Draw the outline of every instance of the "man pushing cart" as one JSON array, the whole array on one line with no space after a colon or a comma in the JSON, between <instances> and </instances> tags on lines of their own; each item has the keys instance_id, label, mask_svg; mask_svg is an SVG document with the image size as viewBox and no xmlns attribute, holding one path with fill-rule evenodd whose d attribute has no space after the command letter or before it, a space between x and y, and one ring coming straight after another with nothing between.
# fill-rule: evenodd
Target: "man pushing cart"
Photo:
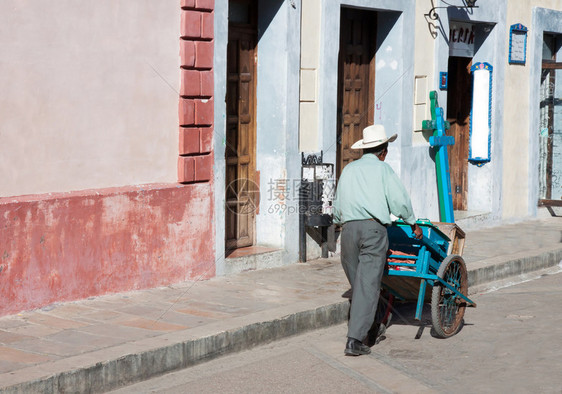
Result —
<instances>
[{"instance_id":1,"label":"man pushing cart","mask_svg":"<svg viewBox=\"0 0 562 394\"><path fill-rule=\"evenodd\" d=\"M387 270L387 276L397 279L384 281L384 287L394 296L400 299L408 300L412 298L412 281L419 282L418 305L417 318L421 318L421 309L426 299L426 284L432 285L435 304L434 328L439 335L445 337L458 332L466 304L475 305L466 297L467 287L467 277L465 264L461 256L447 256L450 240L430 223L425 221L416 221L409 196L397 175L384 161L388 153L388 143L396 140L397 134L388 137L382 124L364 128L362 139L353 144L352 149L364 149L363 157L347 165L340 176L334 203L334 222L343 226L341 238L341 262L352 289L352 299L345 354L349 356L356 356L370 353L368 333L375 319L383 275L387 266L387 253L390 248L404 253L390 257L399 261ZM398 284L408 277L408 293ZM390 214L403 219L399 224L392 224Z\"/></svg>"}]
</instances>

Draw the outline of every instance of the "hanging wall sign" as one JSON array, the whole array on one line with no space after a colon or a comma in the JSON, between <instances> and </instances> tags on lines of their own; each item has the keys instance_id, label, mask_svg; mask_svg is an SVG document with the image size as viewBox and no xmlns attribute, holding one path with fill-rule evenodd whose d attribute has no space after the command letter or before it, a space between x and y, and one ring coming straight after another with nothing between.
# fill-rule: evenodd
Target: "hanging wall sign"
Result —
<instances>
[{"instance_id":1,"label":"hanging wall sign","mask_svg":"<svg viewBox=\"0 0 562 394\"><path fill-rule=\"evenodd\" d=\"M510 26L509 58L509 64L525 64L526 60L526 53L527 35L528 29L524 25L520 24L515 24Z\"/></svg>"},{"instance_id":2,"label":"hanging wall sign","mask_svg":"<svg viewBox=\"0 0 562 394\"><path fill-rule=\"evenodd\" d=\"M450 23L449 46L449 56L470 57L474 57L474 25L469 23L464 23L452 21Z\"/></svg>"},{"instance_id":3,"label":"hanging wall sign","mask_svg":"<svg viewBox=\"0 0 562 394\"><path fill-rule=\"evenodd\" d=\"M470 68L473 76L473 90L472 105L470 121L470 132L469 161L480 166L490 161L491 151L491 120L492 98L492 73L493 67L487 63L476 63Z\"/></svg>"}]
</instances>

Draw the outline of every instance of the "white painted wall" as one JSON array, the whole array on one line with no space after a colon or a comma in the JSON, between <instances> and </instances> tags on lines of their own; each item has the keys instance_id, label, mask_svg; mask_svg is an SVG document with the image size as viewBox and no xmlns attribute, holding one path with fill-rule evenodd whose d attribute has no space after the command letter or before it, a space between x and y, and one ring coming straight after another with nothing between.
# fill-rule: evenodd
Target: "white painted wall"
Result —
<instances>
[{"instance_id":1,"label":"white painted wall","mask_svg":"<svg viewBox=\"0 0 562 394\"><path fill-rule=\"evenodd\" d=\"M306 0L302 2L300 51L301 55L300 63L300 109L299 132L299 149L303 152L313 152L315 153L319 151L319 128L318 79L318 74L320 55L320 49L322 26L322 9L320 0Z\"/></svg>"},{"instance_id":2,"label":"white painted wall","mask_svg":"<svg viewBox=\"0 0 562 394\"><path fill-rule=\"evenodd\" d=\"M508 2L507 13L507 28L504 39L509 43L509 26L520 22L529 29L527 40L527 61L525 65L510 65L506 56L505 69L505 104L503 114L503 120L505 127L505 133L503 141L504 149L504 176L502 180L503 184L503 219L512 219L536 214L536 198L530 199L526 197L539 185L533 180L538 180L538 168L528 163L535 162L534 156L538 155L538 149L535 149L530 137L539 132L534 125L526 126L530 124L532 114L538 111L538 102L527 92L537 89L541 77L532 75L540 71L540 65L533 70L533 64L540 61L542 50L542 35L543 31L537 32L537 28L543 28L533 25L532 7L540 7L562 11L562 0L521 0L516 3ZM537 34L540 36L540 48L533 42L532 37Z\"/></svg>"},{"instance_id":3,"label":"white painted wall","mask_svg":"<svg viewBox=\"0 0 562 394\"><path fill-rule=\"evenodd\" d=\"M541 213L537 207L539 195L538 162L539 164L539 141L538 134L540 131L540 116L538 103L540 98L539 92L540 82L540 75L542 67L542 54L543 36L545 32L551 33L562 34L562 1L552 1L538 2L533 2L532 16L531 20L532 26L528 35L529 49L528 47L529 59L528 63L530 79L529 84L529 110L528 147L529 151L528 172L529 185L528 192L528 214L534 216Z\"/></svg>"},{"instance_id":4,"label":"white painted wall","mask_svg":"<svg viewBox=\"0 0 562 394\"><path fill-rule=\"evenodd\" d=\"M298 260L298 191L296 186L300 180L300 157L298 148L299 102L300 25L301 5L300 1L289 2L281 0L261 0L259 4L259 24L257 101L257 169L260 173L260 211L256 218L256 243L286 250L282 263L292 263Z\"/></svg>"},{"instance_id":5,"label":"white painted wall","mask_svg":"<svg viewBox=\"0 0 562 394\"><path fill-rule=\"evenodd\" d=\"M0 7L0 197L147 183L176 181L179 69L179 45L180 3L176 0L98 0L94 1L74 0L41 1L23 0L3 0Z\"/></svg>"},{"instance_id":6,"label":"white painted wall","mask_svg":"<svg viewBox=\"0 0 562 394\"><path fill-rule=\"evenodd\" d=\"M503 121L506 129L503 141L504 149L504 166L506 170L502 179L504 192L502 217L507 218L518 216L526 216L528 209L527 190L530 186L529 181L528 162L530 153L528 149L521 149L529 145L529 133L527 127L523 127L529 123L529 111L522 111L521 108L529 108L529 95L524 93L529 91L529 61L524 65L512 65L508 63L508 57L506 57L505 66L505 84ZM524 7L519 4L515 6L508 1L506 28L504 39L509 43L509 26L516 23L521 23L531 29L531 1L523 1ZM530 55L528 47L526 56Z\"/></svg>"},{"instance_id":7,"label":"white painted wall","mask_svg":"<svg viewBox=\"0 0 562 394\"><path fill-rule=\"evenodd\" d=\"M215 220L215 255L216 275L221 276L228 272L225 255L225 176L226 167L225 163L226 127L226 105L225 101L226 93L227 61L228 27L228 0L215 0L214 23L214 34L215 38L214 57L214 87L215 98L214 103L215 107L214 112L214 156Z\"/></svg>"},{"instance_id":8,"label":"white painted wall","mask_svg":"<svg viewBox=\"0 0 562 394\"><path fill-rule=\"evenodd\" d=\"M258 5L257 90L256 164L260 180L260 208L256 218L256 245L270 247L283 250L282 256L271 265L294 263L298 258L298 235L297 192L294 188L294 182L300 180L300 155L298 150L300 41L300 24L301 2L297 0L291 3L281 0L260 0ZM215 56L214 60L215 80L215 135L224 136L226 132L226 123L224 98L226 93L226 53L228 41L228 0L215 0ZM217 275L223 275L231 270L230 262L224 258L224 199L225 185L224 138L215 138L215 161L214 165L215 187Z\"/></svg>"},{"instance_id":9,"label":"white painted wall","mask_svg":"<svg viewBox=\"0 0 562 394\"><path fill-rule=\"evenodd\" d=\"M430 1L416 1L415 24L415 47L414 73L415 77L414 86L414 130L415 132L412 138L413 145L429 146L428 141L430 136L434 134L431 131L421 132L421 121L431 119L429 93L431 90L435 90L434 78L439 78L433 74L434 66L435 39L432 35L435 29L433 21L429 21L425 15L431 7Z\"/></svg>"},{"instance_id":10,"label":"white painted wall","mask_svg":"<svg viewBox=\"0 0 562 394\"><path fill-rule=\"evenodd\" d=\"M460 220L461 227L468 228L474 223L480 225L484 222L491 223L498 221L501 216L502 194L503 148L502 144L504 131L502 118L504 83L504 71L503 66L506 57L505 50L507 46L504 39L506 0L498 0L493 3L489 2L478 2L476 8L470 10L443 5L444 7L436 10L440 18L434 22L438 35L435 41L433 78L433 85L429 90L437 90L439 94L439 104L447 114L447 90L440 90L438 86L438 77L440 72L448 70L449 48L449 25L451 21L471 23L475 25L475 51L473 59L473 64L480 62L488 62L494 67L493 76L492 106L492 131L491 136L492 154L490 162L481 167L468 163L468 207L467 212L462 212L463 216L468 216L470 219ZM466 3L460 0L446 2L452 5L462 6ZM431 8L431 1L425 0L428 13ZM458 223L461 216L458 212L456 219Z\"/></svg>"}]
</instances>

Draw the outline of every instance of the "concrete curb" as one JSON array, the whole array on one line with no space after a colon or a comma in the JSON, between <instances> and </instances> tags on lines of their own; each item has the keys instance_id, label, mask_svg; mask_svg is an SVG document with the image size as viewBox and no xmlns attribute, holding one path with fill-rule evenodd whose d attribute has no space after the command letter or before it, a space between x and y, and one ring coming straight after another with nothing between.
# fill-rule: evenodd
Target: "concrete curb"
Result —
<instances>
[{"instance_id":1,"label":"concrete curb","mask_svg":"<svg viewBox=\"0 0 562 394\"><path fill-rule=\"evenodd\" d=\"M24 382L0 389L0 393L49 393L70 392L93 393L104 392L207 361L219 356L248 349L297 334L341 323L347 319L348 300L316 308L293 313L278 319L254 323L208 336L185 341L125 355L114 359L100 362L81 368L70 369L53 375Z\"/></svg>"},{"instance_id":2,"label":"concrete curb","mask_svg":"<svg viewBox=\"0 0 562 394\"><path fill-rule=\"evenodd\" d=\"M496 258L488 260L484 262L471 265L468 273L469 289L479 287L487 283L495 282L511 278L519 277L528 273L545 269L558 265L562 260L562 249L552 249L538 250L538 253L530 256L526 253L521 253L502 258Z\"/></svg>"},{"instance_id":3,"label":"concrete curb","mask_svg":"<svg viewBox=\"0 0 562 394\"><path fill-rule=\"evenodd\" d=\"M57 365L61 373L38 369L25 376L31 380L12 384L8 387L0 388L0 393L47 393L70 392L95 393L108 391L200 363L224 355L248 349L297 334L341 323L347 320L348 300L344 300L317 307L310 303L302 303L298 312L290 311L287 307L274 311L269 311L252 317L238 320L234 319L227 330L223 328L229 324L220 323L222 328L206 326L205 331L214 333L193 338L198 334L197 330L191 333L192 338L184 340L181 332L158 338L152 338L143 342L127 344L109 351L104 351L104 357L109 360L98 362L102 353L84 355ZM469 286L482 289L485 284L516 277L558 265L562 259L562 249L544 249L531 256L523 253L471 264L469 268ZM276 313L284 317L275 318Z\"/></svg>"}]
</instances>

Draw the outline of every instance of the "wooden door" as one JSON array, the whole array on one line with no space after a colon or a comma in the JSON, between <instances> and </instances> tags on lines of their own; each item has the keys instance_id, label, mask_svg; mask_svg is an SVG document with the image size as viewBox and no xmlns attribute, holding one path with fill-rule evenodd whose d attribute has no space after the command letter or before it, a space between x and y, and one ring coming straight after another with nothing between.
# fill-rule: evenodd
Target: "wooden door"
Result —
<instances>
[{"instance_id":1,"label":"wooden door","mask_svg":"<svg viewBox=\"0 0 562 394\"><path fill-rule=\"evenodd\" d=\"M467 210L468 182L468 165L470 122L470 116L472 96L472 78L470 70L472 63L472 59L463 57L450 57L448 68L448 87L447 110L447 119L450 123L451 127L448 134L455 137L455 144L448 147L448 151L453 202L453 210Z\"/></svg>"},{"instance_id":2,"label":"wooden door","mask_svg":"<svg viewBox=\"0 0 562 394\"><path fill-rule=\"evenodd\" d=\"M362 150L351 150L351 145L362 137L362 130L367 126L373 124L374 116L375 49L376 41L376 13L371 11L342 8L340 28L340 40L338 72L338 123L337 140L338 144L337 155L337 178L347 163L362 157Z\"/></svg>"},{"instance_id":3,"label":"wooden door","mask_svg":"<svg viewBox=\"0 0 562 394\"><path fill-rule=\"evenodd\" d=\"M253 245L258 189L256 182L255 166L256 122L256 74L257 52L257 30L254 15L257 2L239 1L231 1L239 15L241 9L248 12L248 18L235 23L231 22L229 26L229 37L227 51L227 78L226 109L227 117L225 159L226 165L226 188L225 233L227 254L234 249Z\"/></svg>"}]
</instances>

